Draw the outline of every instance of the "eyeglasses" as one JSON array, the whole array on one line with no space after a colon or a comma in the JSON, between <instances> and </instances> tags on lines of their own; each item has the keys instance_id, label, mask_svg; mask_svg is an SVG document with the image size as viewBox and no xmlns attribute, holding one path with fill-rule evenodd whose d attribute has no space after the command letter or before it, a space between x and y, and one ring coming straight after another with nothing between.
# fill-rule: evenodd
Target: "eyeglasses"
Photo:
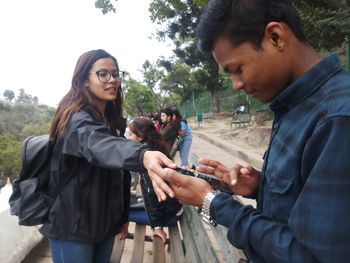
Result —
<instances>
[{"instance_id":1,"label":"eyeglasses","mask_svg":"<svg viewBox=\"0 0 350 263\"><path fill-rule=\"evenodd\" d=\"M111 72L106 70L100 70L95 72L100 82L107 84L110 80L112 76L115 80L120 81L120 75L119 71L115 71Z\"/></svg>"}]
</instances>

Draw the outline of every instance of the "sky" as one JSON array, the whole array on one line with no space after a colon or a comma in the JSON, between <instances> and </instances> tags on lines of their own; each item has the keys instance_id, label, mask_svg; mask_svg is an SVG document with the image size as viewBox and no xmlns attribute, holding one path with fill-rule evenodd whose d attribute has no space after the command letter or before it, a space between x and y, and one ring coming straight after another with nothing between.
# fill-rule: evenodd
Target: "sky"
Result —
<instances>
[{"instance_id":1,"label":"sky","mask_svg":"<svg viewBox=\"0 0 350 263\"><path fill-rule=\"evenodd\" d=\"M39 103L55 107L63 96L68 92L74 68L77 60L81 54L89 50L102 48L117 58L121 70L128 71L132 77L141 81L142 77L140 72L143 62L147 59L154 63L159 56L169 57L172 53L172 47L170 43L159 42L154 38L150 38L159 26L151 22L148 9L150 0L119 0L115 2L116 12L103 15L100 9L94 7L95 0L0 0L0 98L5 90L13 90L17 96L21 87L28 94L39 97Z\"/></svg>"}]
</instances>

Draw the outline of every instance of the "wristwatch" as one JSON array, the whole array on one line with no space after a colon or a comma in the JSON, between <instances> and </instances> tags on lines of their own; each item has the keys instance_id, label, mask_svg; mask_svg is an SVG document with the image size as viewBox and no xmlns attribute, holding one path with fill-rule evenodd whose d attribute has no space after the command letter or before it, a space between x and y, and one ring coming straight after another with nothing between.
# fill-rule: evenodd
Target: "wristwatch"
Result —
<instances>
[{"instance_id":1,"label":"wristwatch","mask_svg":"<svg viewBox=\"0 0 350 263\"><path fill-rule=\"evenodd\" d=\"M211 224L212 226L216 226L217 224L215 220L211 217L210 212L210 205L212 201L215 197L221 193L221 191L217 190L210 190L206 195L203 201L203 203L202 207L199 211L199 215L201 216L202 221L203 221L208 224Z\"/></svg>"}]
</instances>

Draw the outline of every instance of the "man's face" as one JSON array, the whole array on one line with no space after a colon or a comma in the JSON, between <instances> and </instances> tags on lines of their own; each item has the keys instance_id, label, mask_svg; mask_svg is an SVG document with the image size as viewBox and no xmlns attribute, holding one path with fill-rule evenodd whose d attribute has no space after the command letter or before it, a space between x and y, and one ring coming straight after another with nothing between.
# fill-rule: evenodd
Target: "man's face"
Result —
<instances>
[{"instance_id":1,"label":"man's face","mask_svg":"<svg viewBox=\"0 0 350 263\"><path fill-rule=\"evenodd\" d=\"M163 112L162 111L161 116L162 123L165 123L169 121L170 119L170 117Z\"/></svg>"},{"instance_id":2,"label":"man's face","mask_svg":"<svg viewBox=\"0 0 350 263\"><path fill-rule=\"evenodd\" d=\"M288 73L282 59L282 56L278 50L268 41L263 40L262 45L262 50L257 50L249 43L244 43L236 47L232 46L226 37L222 36L216 40L212 53L219 66L229 73L232 81L233 88L236 90L243 90L250 95L265 103L271 102L281 91L287 84L286 78Z\"/></svg>"}]
</instances>

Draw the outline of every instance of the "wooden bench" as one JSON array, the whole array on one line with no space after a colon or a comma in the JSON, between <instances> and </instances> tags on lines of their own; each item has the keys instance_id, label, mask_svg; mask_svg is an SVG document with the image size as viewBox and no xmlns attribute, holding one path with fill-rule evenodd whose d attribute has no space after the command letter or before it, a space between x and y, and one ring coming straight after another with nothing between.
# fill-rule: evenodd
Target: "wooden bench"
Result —
<instances>
[{"instance_id":1,"label":"wooden bench","mask_svg":"<svg viewBox=\"0 0 350 263\"><path fill-rule=\"evenodd\" d=\"M208 113L204 113L202 114L203 120L208 120L209 122L213 120L214 118L214 113L212 112L206 112Z\"/></svg>"},{"instance_id":2,"label":"wooden bench","mask_svg":"<svg viewBox=\"0 0 350 263\"><path fill-rule=\"evenodd\" d=\"M171 263L218 263L223 262L242 263L249 262L243 251L232 246L227 239L227 229L219 225L215 227L204 223L199 216L197 208L187 206L183 206L184 211L182 216L177 225L172 226L168 228L169 237L165 243L158 237L153 238L145 233L148 226L135 224L134 233L128 235L128 239L133 239L133 248L130 262L135 263L142 263L144 259L145 242L153 242L153 252L152 254L154 263L167 263L166 259L170 257ZM116 240L110 263L116 263L121 262L122 254L124 249L125 240L117 242ZM193 167L199 166L198 156L192 153L191 160ZM128 262L124 260L122 262Z\"/></svg>"},{"instance_id":3,"label":"wooden bench","mask_svg":"<svg viewBox=\"0 0 350 263\"><path fill-rule=\"evenodd\" d=\"M144 259L144 254L145 242L153 242L153 252L152 254L154 263L167 263L165 262L178 263L190 262L197 263L214 263L227 262L240 263L249 262L243 251L235 248L229 243L226 236L227 232L226 228L222 226L213 227L203 223L198 214L197 209L189 206L184 206L184 213L178 225L172 226L168 228L169 236L165 244L158 236L153 238L146 234L146 226L142 225L136 224L134 234L129 234L128 238L133 240L133 248L130 263L142 263ZM110 263L127 262L126 260L121 261L125 243L125 241L116 241L111 258ZM170 253L170 261L166 261L166 253Z\"/></svg>"},{"instance_id":4,"label":"wooden bench","mask_svg":"<svg viewBox=\"0 0 350 263\"><path fill-rule=\"evenodd\" d=\"M181 242L180 237L177 226L169 227L169 237L165 243L161 239L160 237L156 236L152 238L150 235L146 235L146 228L149 226L139 224L135 224L134 233L129 233L128 238L129 239L133 240L133 246L131 254L130 263L140 263L144 262L145 248L145 242L152 242L153 249L152 254L154 263L166 263L166 251L165 246L170 244L171 258L172 262L182 262L180 261L173 261L177 256L177 247L172 248L176 243ZM112 263L126 262L124 259L122 262L122 257L125 245L126 240L121 240L123 241L116 240L115 243L110 261Z\"/></svg>"},{"instance_id":5,"label":"wooden bench","mask_svg":"<svg viewBox=\"0 0 350 263\"><path fill-rule=\"evenodd\" d=\"M231 130L234 123L235 127L242 125L249 124L251 120L251 114L249 113L240 113L235 115L232 117L231 126Z\"/></svg>"}]
</instances>

